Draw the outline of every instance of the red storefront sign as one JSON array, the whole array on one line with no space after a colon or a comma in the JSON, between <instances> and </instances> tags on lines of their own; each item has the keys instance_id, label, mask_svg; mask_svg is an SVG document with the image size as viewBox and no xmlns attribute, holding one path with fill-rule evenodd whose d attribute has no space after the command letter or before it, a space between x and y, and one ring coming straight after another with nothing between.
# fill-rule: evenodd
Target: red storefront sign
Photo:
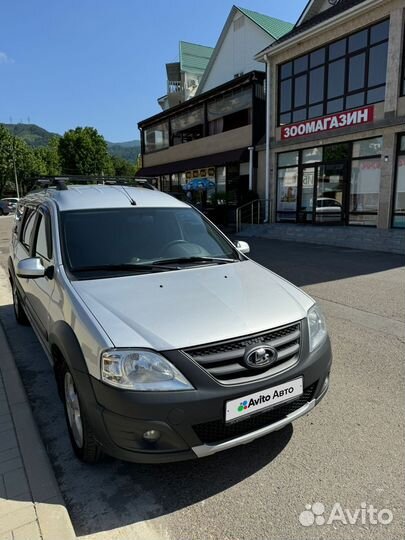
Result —
<instances>
[{"instance_id":1,"label":"red storefront sign","mask_svg":"<svg viewBox=\"0 0 405 540\"><path fill-rule=\"evenodd\" d=\"M286 126L281 126L281 139L285 140L303 136L332 130L340 128L353 126L368 123L374 121L374 106L367 106L361 108L330 115L315 119L299 122Z\"/></svg>"}]
</instances>

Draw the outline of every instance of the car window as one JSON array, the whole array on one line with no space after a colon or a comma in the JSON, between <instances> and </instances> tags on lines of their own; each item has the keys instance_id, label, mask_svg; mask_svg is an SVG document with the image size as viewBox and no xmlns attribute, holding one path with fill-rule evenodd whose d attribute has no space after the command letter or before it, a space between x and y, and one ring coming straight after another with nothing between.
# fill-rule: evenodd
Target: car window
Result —
<instances>
[{"instance_id":1,"label":"car window","mask_svg":"<svg viewBox=\"0 0 405 540\"><path fill-rule=\"evenodd\" d=\"M46 228L47 223L45 218L42 214L40 217L37 235L36 241L35 252L36 257L44 258L50 260L52 255L49 243L48 242Z\"/></svg>"},{"instance_id":2,"label":"car window","mask_svg":"<svg viewBox=\"0 0 405 540\"><path fill-rule=\"evenodd\" d=\"M70 211L61 213L62 223L62 234L64 250L64 258L70 268L79 269L86 267L113 265L152 263L171 258L200 256L211 257L237 258L237 252L201 215L191 208L133 208L129 209L110 209Z\"/></svg>"},{"instance_id":3,"label":"car window","mask_svg":"<svg viewBox=\"0 0 405 540\"><path fill-rule=\"evenodd\" d=\"M31 241L31 236L33 229L35 221L36 213L33 211L27 210L27 212L31 212L30 213L25 221L21 239L22 243L27 249L28 250L30 249Z\"/></svg>"}]
</instances>

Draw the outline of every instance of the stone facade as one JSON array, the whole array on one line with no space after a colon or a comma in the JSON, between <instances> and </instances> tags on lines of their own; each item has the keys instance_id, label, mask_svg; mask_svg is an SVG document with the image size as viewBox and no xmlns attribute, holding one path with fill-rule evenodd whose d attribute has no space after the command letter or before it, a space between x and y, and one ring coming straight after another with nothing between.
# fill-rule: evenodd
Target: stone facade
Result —
<instances>
[{"instance_id":1,"label":"stone facade","mask_svg":"<svg viewBox=\"0 0 405 540\"><path fill-rule=\"evenodd\" d=\"M256 237L289 241L328 245L353 249L376 251L405 255L405 235L403 231L398 229L393 229L387 230L385 229L362 227L306 226L295 224L276 224L246 225L237 237Z\"/></svg>"}]
</instances>

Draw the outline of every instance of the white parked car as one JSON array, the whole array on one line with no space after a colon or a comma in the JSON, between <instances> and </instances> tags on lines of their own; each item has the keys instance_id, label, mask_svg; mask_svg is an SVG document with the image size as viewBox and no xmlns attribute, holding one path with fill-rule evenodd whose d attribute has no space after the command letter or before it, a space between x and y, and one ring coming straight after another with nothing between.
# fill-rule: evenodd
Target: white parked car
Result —
<instances>
[{"instance_id":1,"label":"white parked car","mask_svg":"<svg viewBox=\"0 0 405 540\"><path fill-rule=\"evenodd\" d=\"M325 197L317 198L316 205L316 219L318 222L327 221L342 221L343 217L343 208L341 204L336 199L332 198Z\"/></svg>"}]
</instances>

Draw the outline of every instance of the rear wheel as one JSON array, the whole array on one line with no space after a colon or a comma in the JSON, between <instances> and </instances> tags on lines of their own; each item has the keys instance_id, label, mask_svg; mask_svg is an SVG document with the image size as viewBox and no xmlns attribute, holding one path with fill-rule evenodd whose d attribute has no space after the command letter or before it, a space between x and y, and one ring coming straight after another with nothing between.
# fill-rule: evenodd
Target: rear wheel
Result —
<instances>
[{"instance_id":1,"label":"rear wheel","mask_svg":"<svg viewBox=\"0 0 405 540\"><path fill-rule=\"evenodd\" d=\"M81 406L78 392L73 377L65 363L62 368L63 391L62 395L70 438L74 451L78 458L84 462L91 464L97 463L102 458L103 453L95 438L85 412Z\"/></svg>"},{"instance_id":2,"label":"rear wheel","mask_svg":"<svg viewBox=\"0 0 405 540\"><path fill-rule=\"evenodd\" d=\"M27 317L21 302L20 296L17 289L16 285L12 280L11 284L12 288L13 300L13 305L14 309L15 317L18 323L22 325L29 325L29 321Z\"/></svg>"},{"instance_id":3,"label":"rear wheel","mask_svg":"<svg viewBox=\"0 0 405 540\"><path fill-rule=\"evenodd\" d=\"M0 206L0 216L4 215L4 211Z\"/></svg>"}]
</instances>

